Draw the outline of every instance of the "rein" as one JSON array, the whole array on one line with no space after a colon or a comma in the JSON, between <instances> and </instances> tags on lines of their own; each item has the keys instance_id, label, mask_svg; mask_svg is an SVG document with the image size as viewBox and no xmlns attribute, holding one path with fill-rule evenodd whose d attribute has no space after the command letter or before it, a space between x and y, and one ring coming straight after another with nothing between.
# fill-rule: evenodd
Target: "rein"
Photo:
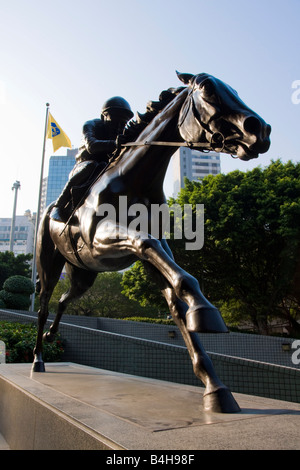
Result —
<instances>
[{"instance_id":1,"label":"rein","mask_svg":"<svg viewBox=\"0 0 300 470\"><path fill-rule=\"evenodd\" d=\"M204 143L194 142L179 142L157 141L144 141L130 142L120 145L124 148L128 147L143 146L164 146L185 147L194 148L205 153L212 151L218 152L222 152L224 148L226 140L222 133L216 132L211 135L211 142ZM238 157L231 154L231 158L237 159Z\"/></svg>"},{"instance_id":2,"label":"rein","mask_svg":"<svg viewBox=\"0 0 300 470\"><path fill-rule=\"evenodd\" d=\"M129 142L121 145L121 147L147 146L166 146L183 147L196 148L206 152L213 151L219 151L223 150L223 145L221 149L221 147L214 147L213 135L217 134L220 135L222 134L216 133L212 135L212 141L206 143L192 142L179 142L157 141L145 141ZM220 142L217 142L218 138L216 138L216 142L214 143L218 144Z\"/></svg>"},{"instance_id":3,"label":"rein","mask_svg":"<svg viewBox=\"0 0 300 470\"><path fill-rule=\"evenodd\" d=\"M139 141L135 142L129 142L121 145L122 147L141 146L171 146L178 147L182 146L187 147L191 147L197 146L199 149L199 143L187 142L177 142L157 141ZM211 149L209 143L206 145ZM202 147L205 147L205 143L204 146Z\"/></svg>"},{"instance_id":4,"label":"rein","mask_svg":"<svg viewBox=\"0 0 300 470\"><path fill-rule=\"evenodd\" d=\"M185 146L189 145L185 142L173 142L155 141L139 141L135 142L129 142L120 146L124 147L137 146L154 145L171 146Z\"/></svg>"}]
</instances>

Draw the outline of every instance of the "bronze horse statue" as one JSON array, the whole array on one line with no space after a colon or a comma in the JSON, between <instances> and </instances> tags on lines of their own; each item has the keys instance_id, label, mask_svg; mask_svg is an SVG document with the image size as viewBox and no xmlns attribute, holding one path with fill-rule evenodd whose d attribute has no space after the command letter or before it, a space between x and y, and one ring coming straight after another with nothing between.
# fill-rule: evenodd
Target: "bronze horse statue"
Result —
<instances>
[{"instance_id":1,"label":"bronze horse statue","mask_svg":"<svg viewBox=\"0 0 300 470\"><path fill-rule=\"evenodd\" d=\"M53 341L60 319L68 303L86 292L92 285L99 272L124 270L138 260L142 260L157 280L168 305L169 310L185 341L193 366L194 373L204 384L204 409L222 412L236 412L240 410L230 391L217 376L212 363L202 346L197 332L228 332L219 312L202 294L197 280L176 264L166 240L163 236L158 238L129 228L123 224L124 216L119 208L119 200L122 195L127 197L129 207L137 203L145 205L151 220L151 205L166 203L163 187L164 178L171 156L179 146L186 145L201 150L213 150L233 155L243 160L249 160L268 150L270 143L270 126L242 102L235 90L221 81L206 73L196 75L176 73L185 86L164 90L157 101L148 103L145 114L137 114L137 119L129 122L124 132L127 141L102 174L91 186L83 203L75 212L67 225L50 219L49 214L51 207L44 214L39 227L37 246L37 268L40 285L40 309L38 315L38 333L34 353L33 372L41 372L45 370L42 354L42 340ZM60 298L57 314L49 332L43 333L48 314L48 303L65 264L71 283L69 290ZM100 209L109 203L116 209L117 220L109 220Z\"/></svg>"}]
</instances>

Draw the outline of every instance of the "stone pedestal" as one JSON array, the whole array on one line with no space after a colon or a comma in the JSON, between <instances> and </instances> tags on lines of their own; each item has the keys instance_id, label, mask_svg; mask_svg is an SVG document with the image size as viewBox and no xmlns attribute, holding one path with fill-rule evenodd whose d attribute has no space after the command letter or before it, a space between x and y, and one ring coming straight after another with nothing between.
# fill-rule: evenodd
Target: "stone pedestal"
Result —
<instances>
[{"instance_id":1,"label":"stone pedestal","mask_svg":"<svg viewBox=\"0 0 300 470\"><path fill-rule=\"evenodd\" d=\"M46 373L31 373L31 364L0 364L0 432L11 449L72 450L210 450L299 449L300 435L300 405L293 403L240 394L233 394L241 408L241 413L231 414L208 413L203 410L202 398L204 389L197 387L138 377L70 363L46 363Z\"/></svg>"}]
</instances>

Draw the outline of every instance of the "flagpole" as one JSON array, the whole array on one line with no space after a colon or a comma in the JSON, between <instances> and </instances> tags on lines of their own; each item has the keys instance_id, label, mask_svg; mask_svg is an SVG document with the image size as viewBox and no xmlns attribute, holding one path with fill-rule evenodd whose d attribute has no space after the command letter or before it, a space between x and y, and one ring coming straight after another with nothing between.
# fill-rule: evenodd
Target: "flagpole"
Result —
<instances>
[{"instance_id":1,"label":"flagpole","mask_svg":"<svg viewBox=\"0 0 300 470\"><path fill-rule=\"evenodd\" d=\"M47 133L48 123L49 108L50 104L46 102L46 112L45 123L44 136L42 156L40 175L40 179L39 192L37 212L36 216L35 229L34 246L32 266L32 281L35 287L36 281L36 276L37 272L36 267L36 258L37 238L41 207L42 189L43 183L44 165L46 146ZM31 297L31 311L34 312L35 291Z\"/></svg>"}]
</instances>

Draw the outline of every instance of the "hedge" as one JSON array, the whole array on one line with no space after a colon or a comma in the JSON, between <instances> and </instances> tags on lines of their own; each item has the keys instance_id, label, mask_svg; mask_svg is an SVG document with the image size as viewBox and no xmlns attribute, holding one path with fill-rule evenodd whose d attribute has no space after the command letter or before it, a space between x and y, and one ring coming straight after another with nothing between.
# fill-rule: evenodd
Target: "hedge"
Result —
<instances>
[{"instance_id":1,"label":"hedge","mask_svg":"<svg viewBox=\"0 0 300 470\"><path fill-rule=\"evenodd\" d=\"M12 322L0 321L0 340L5 343L6 353L6 363L29 363L33 362L33 348L34 350L37 334L37 326L33 324L10 323ZM63 342L59 334L58 334L55 341L52 343L43 342L43 357L46 362L56 362L60 361L64 350Z\"/></svg>"},{"instance_id":2,"label":"hedge","mask_svg":"<svg viewBox=\"0 0 300 470\"><path fill-rule=\"evenodd\" d=\"M29 295L33 294L34 290L34 285L31 280L23 276L19 275L15 275L10 277L4 282L3 287L4 290L9 292L16 293L21 293L25 295Z\"/></svg>"},{"instance_id":3,"label":"hedge","mask_svg":"<svg viewBox=\"0 0 300 470\"><path fill-rule=\"evenodd\" d=\"M119 318L122 320L133 321L138 322L153 323L169 325L175 325L174 321L172 319L168 320L169 319L164 319L145 317L128 317L124 318Z\"/></svg>"}]
</instances>

